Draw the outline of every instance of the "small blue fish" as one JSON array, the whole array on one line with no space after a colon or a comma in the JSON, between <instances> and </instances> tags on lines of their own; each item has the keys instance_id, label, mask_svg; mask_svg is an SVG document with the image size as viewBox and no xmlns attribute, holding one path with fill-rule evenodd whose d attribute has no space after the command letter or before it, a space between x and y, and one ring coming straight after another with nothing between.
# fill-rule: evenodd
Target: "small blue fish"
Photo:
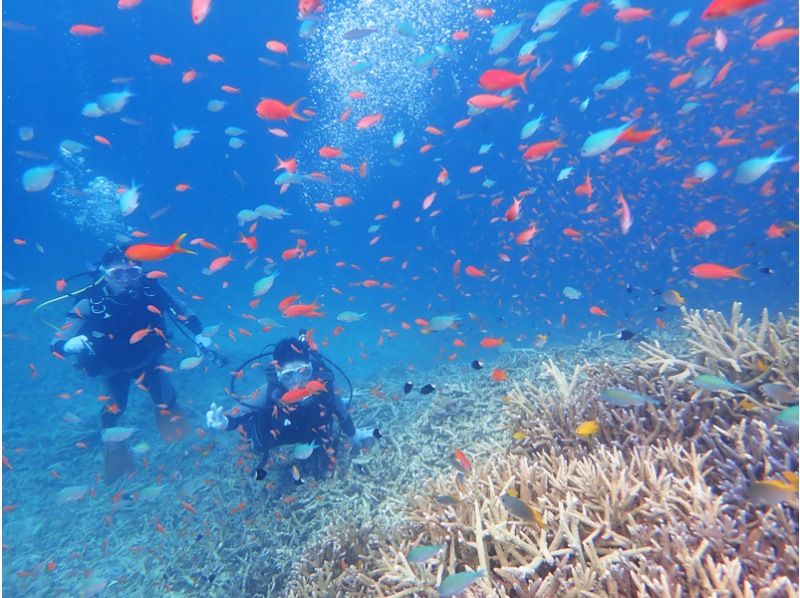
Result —
<instances>
[{"instance_id":1,"label":"small blue fish","mask_svg":"<svg viewBox=\"0 0 800 598\"><path fill-rule=\"evenodd\" d=\"M697 165L694 170L694 174L695 178L702 179L700 180L705 181L713 177L717 172L717 168L712 162L708 161L704 161Z\"/></svg>"},{"instance_id":2,"label":"small blue fish","mask_svg":"<svg viewBox=\"0 0 800 598\"><path fill-rule=\"evenodd\" d=\"M645 404L659 405L658 401L650 397L644 396L629 390L622 388L613 388L604 390L600 394L601 398L606 402L612 405L623 407L634 406Z\"/></svg>"},{"instance_id":3,"label":"small blue fish","mask_svg":"<svg viewBox=\"0 0 800 598\"><path fill-rule=\"evenodd\" d=\"M192 129L179 129L173 124L174 135L173 133L173 144L175 149L181 149L187 147L192 141L195 135L200 132Z\"/></svg>"},{"instance_id":4,"label":"small blue fish","mask_svg":"<svg viewBox=\"0 0 800 598\"><path fill-rule=\"evenodd\" d=\"M462 591L477 580L480 577L484 575L483 569L475 571L467 571L451 574L443 580L437 589L441 597L452 596Z\"/></svg>"},{"instance_id":5,"label":"small blue fish","mask_svg":"<svg viewBox=\"0 0 800 598\"><path fill-rule=\"evenodd\" d=\"M419 545L412 548L407 555L407 560L410 562L423 562L433 557L447 545L443 543L442 544L432 545Z\"/></svg>"},{"instance_id":6,"label":"small blue fish","mask_svg":"<svg viewBox=\"0 0 800 598\"><path fill-rule=\"evenodd\" d=\"M490 43L489 55L496 55L501 53L508 48L519 35L523 26L523 22L517 22L500 26L495 29L493 37Z\"/></svg>"},{"instance_id":7,"label":"small blue fish","mask_svg":"<svg viewBox=\"0 0 800 598\"><path fill-rule=\"evenodd\" d=\"M688 10L684 10L678 12L673 16L669 22L669 27L677 27L684 23L692 11Z\"/></svg>"},{"instance_id":8,"label":"small blue fish","mask_svg":"<svg viewBox=\"0 0 800 598\"><path fill-rule=\"evenodd\" d=\"M712 391L727 390L741 392L747 392L747 389L739 385L734 384L722 377L704 374L697 377L691 382L696 386L702 389Z\"/></svg>"},{"instance_id":9,"label":"small blue fish","mask_svg":"<svg viewBox=\"0 0 800 598\"><path fill-rule=\"evenodd\" d=\"M585 157L590 157L599 155L606 151L613 145L614 145L622 134L634 125L635 121L632 120L617 127L602 130L589 136L584 143L580 154Z\"/></svg>"},{"instance_id":10,"label":"small blue fish","mask_svg":"<svg viewBox=\"0 0 800 598\"><path fill-rule=\"evenodd\" d=\"M42 191L48 187L52 181L59 166L52 164L47 166L34 167L27 170L23 173L22 181L25 191L32 192Z\"/></svg>"},{"instance_id":11,"label":"small blue fish","mask_svg":"<svg viewBox=\"0 0 800 598\"><path fill-rule=\"evenodd\" d=\"M614 90L619 88L623 85L630 79L631 73L630 69L626 69L609 77L601 84L596 85L594 89L595 91L604 90Z\"/></svg>"},{"instance_id":12,"label":"small blue fish","mask_svg":"<svg viewBox=\"0 0 800 598\"><path fill-rule=\"evenodd\" d=\"M531 32L536 32L543 31L555 26L570 10L576 0L556 0L544 6L538 14L532 27Z\"/></svg>"},{"instance_id":13,"label":"small blue fish","mask_svg":"<svg viewBox=\"0 0 800 598\"><path fill-rule=\"evenodd\" d=\"M545 117L543 113L538 117L527 122L523 127L520 134L520 139L524 140L532 136L540 127Z\"/></svg>"},{"instance_id":14,"label":"small blue fish","mask_svg":"<svg viewBox=\"0 0 800 598\"><path fill-rule=\"evenodd\" d=\"M416 39L418 35L415 29L411 23L407 21L402 21L397 27L398 33L409 38Z\"/></svg>"},{"instance_id":15,"label":"small blue fish","mask_svg":"<svg viewBox=\"0 0 800 598\"><path fill-rule=\"evenodd\" d=\"M782 156L781 152L784 146L780 146L774 153L767 157L753 158L742 162L737 168L735 176L735 183L748 184L754 182L769 171L774 164L790 161L794 158L786 156Z\"/></svg>"},{"instance_id":16,"label":"small blue fish","mask_svg":"<svg viewBox=\"0 0 800 598\"><path fill-rule=\"evenodd\" d=\"M100 109L107 114L112 114L120 112L125 106L133 95L127 89L119 92L112 92L101 95L97 100L97 104Z\"/></svg>"}]
</instances>

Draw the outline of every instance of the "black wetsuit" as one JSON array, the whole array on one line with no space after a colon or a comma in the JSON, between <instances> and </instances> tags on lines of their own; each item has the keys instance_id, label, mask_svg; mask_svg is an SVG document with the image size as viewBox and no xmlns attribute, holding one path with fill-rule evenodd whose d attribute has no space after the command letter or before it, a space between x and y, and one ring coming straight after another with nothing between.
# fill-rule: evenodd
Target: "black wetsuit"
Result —
<instances>
[{"instance_id":1,"label":"black wetsuit","mask_svg":"<svg viewBox=\"0 0 800 598\"><path fill-rule=\"evenodd\" d=\"M267 382L260 387L249 397L242 400L239 406L226 413L228 420L227 430L233 430L241 426L255 452L262 456L262 466L265 461L269 450L280 445L316 442L327 456L328 469L332 469L335 461L333 419L335 415L344 434L349 437L354 435L356 430L353 421L342 400L333 390L334 374L317 358L312 356L311 361L313 368L311 379L325 383L326 390L296 403L285 405L280 399L287 390L281 385L273 367L267 371Z\"/></svg>"},{"instance_id":2,"label":"black wetsuit","mask_svg":"<svg viewBox=\"0 0 800 598\"><path fill-rule=\"evenodd\" d=\"M92 345L93 353L81 352L78 356L78 364L90 376L102 376L109 398L101 412L102 428L114 427L119 417L126 408L131 381L142 376L140 383L148 392L156 405L164 405L166 409L174 406L176 398L171 382L159 366L167 344L156 329L165 334L166 314L170 312L195 335L202 331L202 326L196 315L182 302L173 297L154 280L142 278L137 295L130 299L110 292L104 283L100 283L78 300L66 320L72 325L56 335L51 343L51 351L62 354L66 340L84 334ZM131 335L150 326L153 330L137 343L130 343Z\"/></svg>"}]
</instances>

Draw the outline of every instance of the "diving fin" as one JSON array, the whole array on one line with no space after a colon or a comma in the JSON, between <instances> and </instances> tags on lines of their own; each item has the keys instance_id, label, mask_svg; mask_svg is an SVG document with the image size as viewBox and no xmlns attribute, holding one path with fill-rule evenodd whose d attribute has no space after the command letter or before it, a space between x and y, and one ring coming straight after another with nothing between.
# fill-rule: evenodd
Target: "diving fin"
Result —
<instances>
[{"instance_id":1,"label":"diving fin","mask_svg":"<svg viewBox=\"0 0 800 598\"><path fill-rule=\"evenodd\" d=\"M108 485L113 484L118 478L127 474L135 472L136 468L134 458L127 441L122 441L118 442L108 442L104 443L104 482Z\"/></svg>"},{"instance_id":2,"label":"diving fin","mask_svg":"<svg viewBox=\"0 0 800 598\"><path fill-rule=\"evenodd\" d=\"M167 442L177 442L185 437L189 430L188 424L183 411L179 406L175 405L167 409L160 409L156 408L155 415L158 429L163 440Z\"/></svg>"}]
</instances>

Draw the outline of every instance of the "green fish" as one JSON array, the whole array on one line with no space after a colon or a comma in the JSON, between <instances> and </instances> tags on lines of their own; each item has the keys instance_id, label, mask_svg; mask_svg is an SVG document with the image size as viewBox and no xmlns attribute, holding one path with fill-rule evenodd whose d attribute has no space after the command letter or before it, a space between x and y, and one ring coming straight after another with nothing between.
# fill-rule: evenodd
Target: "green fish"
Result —
<instances>
[{"instance_id":1,"label":"green fish","mask_svg":"<svg viewBox=\"0 0 800 598\"><path fill-rule=\"evenodd\" d=\"M721 377L709 375L699 375L691 382L696 386L705 390L714 391L725 390L741 392L748 392L744 387L732 383Z\"/></svg>"},{"instance_id":2,"label":"green fish","mask_svg":"<svg viewBox=\"0 0 800 598\"><path fill-rule=\"evenodd\" d=\"M800 410L798 405L795 405L784 409L779 413L777 417L777 421L783 424L797 427L799 424L798 419L800 416Z\"/></svg>"},{"instance_id":3,"label":"green fish","mask_svg":"<svg viewBox=\"0 0 800 598\"><path fill-rule=\"evenodd\" d=\"M484 575L483 569L475 571L465 571L449 575L441 583L437 589L441 597L452 596L457 594L465 589L480 577Z\"/></svg>"},{"instance_id":4,"label":"green fish","mask_svg":"<svg viewBox=\"0 0 800 598\"><path fill-rule=\"evenodd\" d=\"M442 544L432 545L419 545L412 548L407 555L407 560L410 562L423 562L433 557L447 545L443 543Z\"/></svg>"},{"instance_id":5,"label":"green fish","mask_svg":"<svg viewBox=\"0 0 800 598\"><path fill-rule=\"evenodd\" d=\"M605 390L600 393L601 398L606 402L612 405L624 407L648 404L658 405L659 403L656 399L638 394L623 388L614 388Z\"/></svg>"}]
</instances>

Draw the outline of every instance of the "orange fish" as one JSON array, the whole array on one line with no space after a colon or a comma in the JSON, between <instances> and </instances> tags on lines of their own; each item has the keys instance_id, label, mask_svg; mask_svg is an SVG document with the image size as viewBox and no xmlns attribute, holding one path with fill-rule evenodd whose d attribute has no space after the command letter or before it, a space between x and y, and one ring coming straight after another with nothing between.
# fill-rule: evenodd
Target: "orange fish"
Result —
<instances>
[{"instance_id":1,"label":"orange fish","mask_svg":"<svg viewBox=\"0 0 800 598\"><path fill-rule=\"evenodd\" d=\"M733 278L748 280L741 272L747 265L742 265L735 268L730 268L722 265L711 263L701 263L690 268L690 274L695 277L704 279L725 280Z\"/></svg>"},{"instance_id":2,"label":"orange fish","mask_svg":"<svg viewBox=\"0 0 800 598\"><path fill-rule=\"evenodd\" d=\"M276 53L280 53L284 54L288 56L288 46L284 43L280 41L274 40L270 40L266 42L265 47L270 51Z\"/></svg>"},{"instance_id":3,"label":"orange fish","mask_svg":"<svg viewBox=\"0 0 800 598\"><path fill-rule=\"evenodd\" d=\"M132 245L125 250L125 256L131 260L140 261L156 261L164 259L176 253L197 254L194 251L182 248L180 244L187 234L183 233L170 245L160 245L147 243Z\"/></svg>"},{"instance_id":4,"label":"orange fish","mask_svg":"<svg viewBox=\"0 0 800 598\"><path fill-rule=\"evenodd\" d=\"M784 237L786 236L787 227L781 227L775 224L771 224L766 233L768 238L772 239Z\"/></svg>"},{"instance_id":5,"label":"orange fish","mask_svg":"<svg viewBox=\"0 0 800 598\"><path fill-rule=\"evenodd\" d=\"M227 266L231 262L235 260L230 254L227 256L223 256L216 258L210 263L209 268L210 272L216 272L222 269Z\"/></svg>"},{"instance_id":6,"label":"orange fish","mask_svg":"<svg viewBox=\"0 0 800 598\"><path fill-rule=\"evenodd\" d=\"M590 177L588 173L585 176L585 180L583 184L577 186L574 192L578 195L585 195L591 199L593 192L592 182Z\"/></svg>"},{"instance_id":7,"label":"orange fish","mask_svg":"<svg viewBox=\"0 0 800 598\"><path fill-rule=\"evenodd\" d=\"M156 54L151 54L148 59L153 63L160 66L172 65L173 63L171 58L162 55Z\"/></svg>"},{"instance_id":8,"label":"orange fish","mask_svg":"<svg viewBox=\"0 0 800 598\"><path fill-rule=\"evenodd\" d=\"M532 240L534 236L540 232L537 228L535 222L532 225L517 235L515 240L516 244L521 245L528 244Z\"/></svg>"},{"instance_id":9,"label":"orange fish","mask_svg":"<svg viewBox=\"0 0 800 598\"><path fill-rule=\"evenodd\" d=\"M521 200L515 198L512 205L508 209L504 215L505 220L508 222L512 222L518 219L520 211Z\"/></svg>"},{"instance_id":10,"label":"orange fish","mask_svg":"<svg viewBox=\"0 0 800 598\"><path fill-rule=\"evenodd\" d=\"M731 16L757 5L762 4L767 0L712 0L701 15L701 19L708 20Z\"/></svg>"},{"instance_id":11,"label":"orange fish","mask_svg":"<svg viewBox=\"0 0 800 598\"><path fill-rule=\"evenodd\" d=\"M752 48L763 50L770 49L776 45L790 40L797 37L799 32L798 28L782 28L771 31L757 39Z\"/></svg>"},{"instance_id":12,"label":"orange fish","mask_svg":"<svg viewBox=\"0 0 800 598\"><path fill-rule=\"evenodd\" d=\"M466 473L470 472L472 468L471 462L470 461L464 452L458 449L454 449L453 456L456 462L457 466L461 469Z\"/></svg>"},{"instance_id":13,"label":"orange fish","mask_svg":"<svg viewBox=\"0 0 800 598\"><path fill-rule=\"evenodd\" d=\"M312 394L305 386L300 388L289 390L282 395L280 400L285 404L291 404L299 402L306 398Z\"/></svg>"},{"instance_id":14,"label":"orange fish","mask_svg":"<svg viewBox=\"0 0 800 598\"><path fill-rule=\"evenodd\" d=\"M100 26L95 26L83 24L77 24L70 27L69 31L72 35L84 37L93 36L105 33L104 27Z\"/></svg>"},{"instance_id":15,"label":"orange fish","mask_svg":"<svg viewBox=\"0 0 800 598\"><path fill-rule=\"evenodd\" d=\"M211 0L192 0L191 9L191 16L195 25L199 25L205 20L211 9Z\"/></svg>"},{"instance_id":16,"label":"orange fish","mask_svg":"<svg viewBox=\"0 0 800 598\"><path fill-rule=\"evenodd\" d=\"M472 277L485 277L486 275L484 271L475 267L469 264L465 269L466 274Z\"/></svg>"},{"instance_id":17,"label":"orange fish","mask_svg":"<svg viewBox=\"0 0 800 598\"><path fill-rule=\"evenodd\" d=\"M591 306L589 309L589 312L594 315L606 317L608 317L607 311L599 307L595 306Z\"/></svg>"},{"instance_id":18,"label":"orange fish","mask_svg":"<svg viewBox=\"0 0 800 598\"><path fill-rule=\"evenodd\" d=\"M498 382L502 382L506 380L508 376L508 370L502 370L495 368L492 372L491 376L494 381Z\"/></svg>"},{"instance_id":19,"label":"orange fish","mask_svg":"<svg viewBox=\"0 0 800 598\"><path fill-rule=\"evenodd\" d=\"M139 342L152 332L152 326L148 325L147 328L142 329L138 330L131 335L129 339L129 344L134 344Z\"/></svg>"},{"instance_id":20,"label":"orange fish","mask_svg":"<svg viewBox=\"0 0 800 598\"><path fill-rule=\"evenodd\" d=\"M496 348L504 344L504 338L502 337L495 338L491 337L483 337L480 342L480 346L483 348Z\"/></svg>"},{"instance_id":21,"label":"orange fish","mask_svg":"<svg viewBox=\"0 0 800 598\"><path fill-rule=\"evenodd\" d=\"M287 105L278 100L266 98L261 100L256 107L256 112L259 117L265 120L279 120L286 121L290 118L302 121L309 120L296 112L297 108L300 102L306 98L302 97L296 100L291 104Z\"/></svg>"},{"instance_id":22,"label":"orange fish","mask_svg":"<svg viewBox=\"0 0 800 598\"><path fill-rule=\"evenodd\" d=\"M246 236L240 232L240 239L235 243L240 243L246 245L251 253L257 251L258 247L258 242L256 236Z\"/></svg>"},{"instance_id":23,"label":"orange fish","mask_svg":"<svg viewBox=\"0 0 800 598\"><path fill-rule=\"evenodd\" d=\"M368 115L363 117L357 122L356 127L357 130L365 130L373 127L380 123L383 118L383 115L379 113Z\"/></svg>"},{"instance_id":24,"label":"orange fish","mask_svg":"<svg viewBox=\"0 0 800 598\"><path fill-rule=\"evenodd\" d=\"M479 86L488 91L503 91L518 86L527 94L526 81L529 73L529 69L520 74L501 69L490 69L482 73L478 81Z\"/></svg>"},{"instance_id":25,"label":"orange fish","mask_svg":"<svg viewBox=\"0 0 800 598\"><path fill-rule=\"evenodd\" d=\"M536 161L544 159L557 149L560 148L567 147L561 143L561 139L555 139L532 144L524 151L522 158L527 161Z\"/></svg>"},{"instance_id":26,"label":"orange fish","mask_svg":"<svg viewBox=\"0 0 800 598\"><path fill-rule=\"evenodd\" d=\"M697 223L693 228L693 235L700 237L709 238L712 234L716 233L718 229L714 222L707 220L702 220Z\"/></svg>"}]
</instances>

